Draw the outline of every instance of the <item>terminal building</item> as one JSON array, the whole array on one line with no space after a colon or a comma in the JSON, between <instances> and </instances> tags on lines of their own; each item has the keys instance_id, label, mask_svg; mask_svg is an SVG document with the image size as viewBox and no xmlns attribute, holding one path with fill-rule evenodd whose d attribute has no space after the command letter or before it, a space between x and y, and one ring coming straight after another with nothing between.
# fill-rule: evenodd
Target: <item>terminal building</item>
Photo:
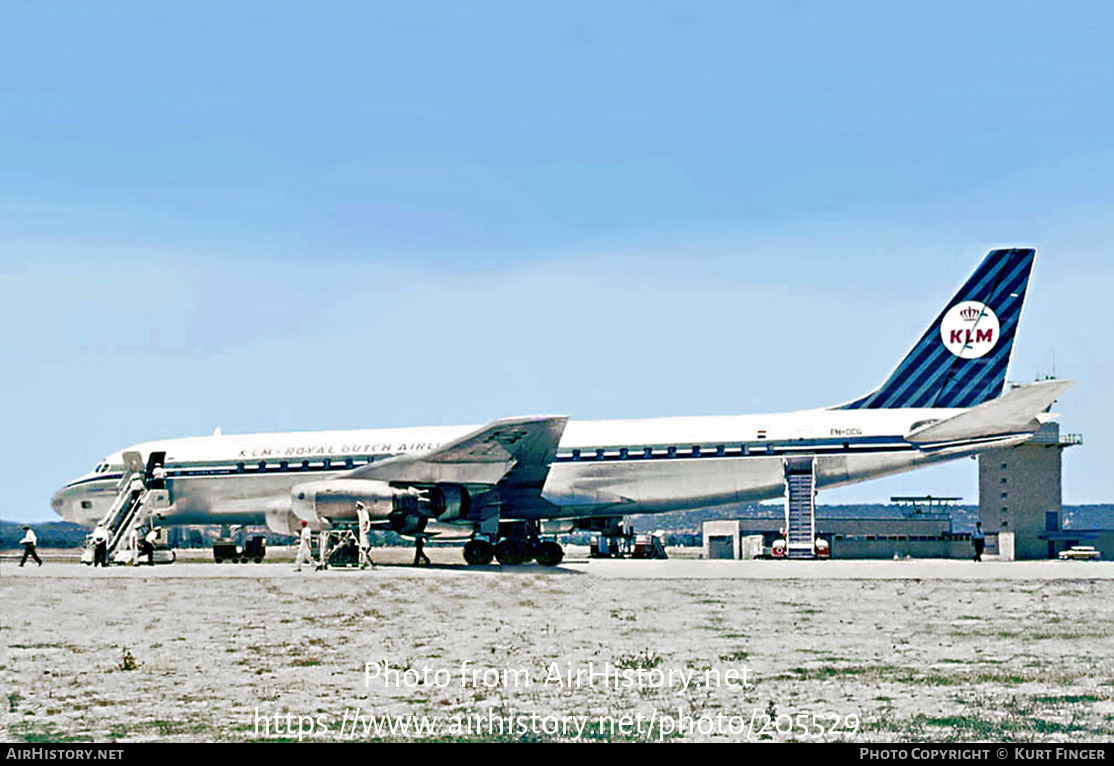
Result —
<instances>
[{"instance_id":1,"label":"terminal building","mask_svg":"<svg viewBox=\"0 0 1114 766\"><path fill-rule=\"evenodd\" d=\"M831 557L839 559L869 559L902 557L925 558L970 558L973 550L970 533L953 533L951 509L960 498L936 498L928 496L915 498L899 497L890 499L897 504L896 515L888 517L840 517L818 516L815 521L817 536L828 543ZM752 558L770 550L776 540L783 537L784 516L772 515L731 520L705 522L703 532L704 558ZM761 537L761 549L756 551L757 537Z\"/></svg>"}]
</instances>

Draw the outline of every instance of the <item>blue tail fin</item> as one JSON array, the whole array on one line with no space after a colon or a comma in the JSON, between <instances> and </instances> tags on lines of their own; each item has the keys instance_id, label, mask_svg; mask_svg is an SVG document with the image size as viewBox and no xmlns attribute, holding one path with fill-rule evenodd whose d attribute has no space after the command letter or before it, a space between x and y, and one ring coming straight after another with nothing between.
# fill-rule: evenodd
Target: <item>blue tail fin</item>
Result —
<instances>
[{"instance_id":1,"label":"blue tail fin","mask_svg":"<svg viewBox=\"0 0 1114 766\"><path fill-rule=\"evenodd\" d=\"M952 299L897 368L879 389L841 408L845 409L908 408L963 408L977 405L1001 396L1036 250L1016 248L992 251Z\"/></svg>"}]
</instances>

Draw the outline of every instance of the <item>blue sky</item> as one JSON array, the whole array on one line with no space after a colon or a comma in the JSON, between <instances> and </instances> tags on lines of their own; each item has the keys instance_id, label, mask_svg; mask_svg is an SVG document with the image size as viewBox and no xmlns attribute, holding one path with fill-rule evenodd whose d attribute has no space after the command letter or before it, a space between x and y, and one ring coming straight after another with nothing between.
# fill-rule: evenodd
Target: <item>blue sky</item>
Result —
<instances>
[{"instance_id":1,"label":"blue sky","mask_svg":"<svg viewBox=\"0 0 1114 766\"><path fill-rule=\"evenodd\" d=\"M138 441L206 433L476 423L507 415L550 412L593 418L778 411L846 401L878 385L989 248L1031 245L1040 250L1010 376L1021 381L1051 370L1080 382L1057 406L1064 428L1086 438L1065 456L1065 502L1111 500L1101 478L1114 455L1106 382L1112 379L1107 302L1114 280L1107 247L1114 237L1112 8L1098 3L617 3L137 3L6 3L0 13L0 390L3 400L5 487L0 519L49 520L49 494L109 452ZM921 491L976 498L975 464L962 463L823 494L821 502L873 501ZM812 359L803 369L788 339L804 344Z\"/></svg>"}]
</instances>

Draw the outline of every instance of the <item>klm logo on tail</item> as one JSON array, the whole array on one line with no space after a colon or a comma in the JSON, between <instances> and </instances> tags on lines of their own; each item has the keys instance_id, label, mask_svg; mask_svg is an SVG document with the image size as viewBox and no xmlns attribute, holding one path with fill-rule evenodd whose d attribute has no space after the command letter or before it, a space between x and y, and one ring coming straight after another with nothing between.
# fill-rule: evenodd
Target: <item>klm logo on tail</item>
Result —
<instances>
[{"instance_id":1,"label":"klm logo on tail","mask_svg":"<svg viewBox=\"0 0 1114 766\"><path fill-rule=\"evenodd\" d=\"M966 408L997 398L1002 393L1036 250L1018 248L991 251L975 272L960 289L894 372L875 392L842 407L846 409L871 408Z\"/></svg>"},{"instance_id":2,"label":"klm logo on tail","mask_svg":"<svg viewBox=\"0 0 1114 766\"><path fill-rule=\"evenodd\" d=\"M1000 335L1000 324L994 312L985 304L974 301L966 301L951 308L944 317L941 323L941 339L951 353L963 359L979 358L991 352L996 346Z\"/></svg>"}]
</instances>

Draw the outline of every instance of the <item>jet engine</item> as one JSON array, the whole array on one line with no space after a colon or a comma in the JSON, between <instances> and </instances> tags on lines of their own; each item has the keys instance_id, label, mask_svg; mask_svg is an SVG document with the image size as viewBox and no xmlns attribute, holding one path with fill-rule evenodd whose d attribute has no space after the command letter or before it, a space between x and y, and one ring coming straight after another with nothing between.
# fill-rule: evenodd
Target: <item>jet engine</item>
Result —
<instances>
[{"instance_id":1,"label":"jet engine","mask_svg":"<svg viewBox=\"0 0 1114 766\"><path fill-rule=\"evenodd\" d=\"M391 520L393 529L403 534L415 534L422 531L428 518L459 519L467 515L470 497L464 488L454 485L437 485L425 488L410 487L398 488L378 480L352 479L334 479L296 485L291 490L291 508L296 516L312 523L330 520L356 519L358 502L362 504L372 520Z\"/></svg>"}]
</instances>

